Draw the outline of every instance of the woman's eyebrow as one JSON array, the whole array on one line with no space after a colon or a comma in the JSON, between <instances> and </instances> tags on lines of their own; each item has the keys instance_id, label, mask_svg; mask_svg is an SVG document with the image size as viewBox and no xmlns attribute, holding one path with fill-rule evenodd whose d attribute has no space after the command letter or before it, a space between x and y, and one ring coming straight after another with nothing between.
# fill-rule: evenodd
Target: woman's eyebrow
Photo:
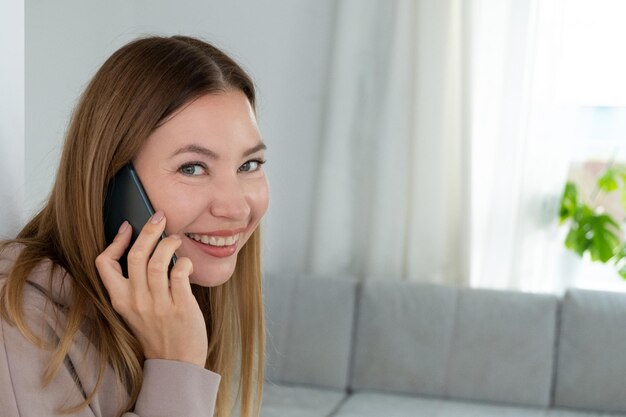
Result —
<instances>
[{"instance_id":1,"label":"woman's eyebrow","mask_svg":"<svg viewBox=\"0 0 626 417\"><path fill-rule=\"evenodd\" d=\"M267 148L267 146L262 142L261 142L249 149L243 153L243 156L246 157L257 152L261 150L266 150Z\"/></svg>"},{"instance_id":2,"label":"woman's eyebrow","mask_svg":"<svg viewBox=\"0 0 626 417\"><path fill-rule=\"evenodd\" d=\"M219 155L213 151L201 145L195 144L189 144L179 148L172 154L170 158L183 153L195 153L200 154L206 156L211 159L219 159ZM258 151L267 149L266 145L262 141L253 147L247 150L243 153L243 157L248 156Z\"/></svg>"}]
</instances>

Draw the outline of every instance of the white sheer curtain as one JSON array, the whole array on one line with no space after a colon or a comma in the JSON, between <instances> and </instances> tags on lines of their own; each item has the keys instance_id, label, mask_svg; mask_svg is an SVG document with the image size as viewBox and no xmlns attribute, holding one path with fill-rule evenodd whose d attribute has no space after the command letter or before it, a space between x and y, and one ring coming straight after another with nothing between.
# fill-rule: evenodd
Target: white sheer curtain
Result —
<instances>
[{"instance_id":1,"label":"white sheer curtain","mask_svg":"<svg viewBox=\"0 0 626 417\"><path fill-rule=\"evenodd\" d=\"M473 50L474 64L472 107L472 229L471 233L472 261L471 285L475 286L541 292L559 292L569 285L568 278L573 275L564 270L571 256L563 248L563 231L557 225L558 204L567 175L571 146L571 137L554 129L559 118L556 105L555 94L561 47L563 5L560 0L474 0Z\"/></svg>"},{"instance_id":2,"label":"white sheer curtain","mask_svg":"<svg viewBox=\"0 0 626 417\"><path fill-rule=\"evenodd\" d=\"M24 189L24 154L25 150L24 117L24 1L18 0L0 3L0 54L3 58L0 67L0 238L13 236L21 226Z\"/></svg>"},{"instance_id":3,"label":"white sheer curtain","mask_svg":"<svg viewBox=\"0 0 626 417\"><path fill-rule=\"evenodd\" d=\"M326 117L310 243L310 271L318 273L351 273L360 277L377 276L385 278L468 284L467 232L469 221L468 168L466 95L468 78L466 57L468 0L345 0L338 3L329 98Z\"/></svg>"}]
</instances>

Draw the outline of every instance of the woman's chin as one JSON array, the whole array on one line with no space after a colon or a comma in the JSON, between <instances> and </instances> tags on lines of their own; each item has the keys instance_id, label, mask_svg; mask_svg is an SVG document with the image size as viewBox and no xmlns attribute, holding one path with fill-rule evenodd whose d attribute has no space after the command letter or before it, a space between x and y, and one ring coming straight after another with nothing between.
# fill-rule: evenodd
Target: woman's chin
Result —
<instances>
[{"instance_id":1,"label":"woman's chin","mask_svg":"<svg viewBox=\"0 0 626 417\"><path fill-rule=\"evenodd\" d=\"M204 287L215 287L223 284L229 280L232 276L235 268L235 262L231 265L202 265L197 267L194 263L194 271L190 276L190 283Z\"/></svg>"},{"instance_id":2,"label":"woman's chin","mask_svg":"<svg viewBox=\"0 0 626 417\"><path fill-rule=\"evenodd\" d=\"M188 257L191 261L193 265L193 271L190 277L190 283L205 287L213 287L221 285L228 281L233 274L236 266L238 253L235 253L230 256L224 257L216 257L206 254L199 250L195 243L185 240L181 248L176 251L177 256L182 257Z\"/></svg>"}]
</instances>

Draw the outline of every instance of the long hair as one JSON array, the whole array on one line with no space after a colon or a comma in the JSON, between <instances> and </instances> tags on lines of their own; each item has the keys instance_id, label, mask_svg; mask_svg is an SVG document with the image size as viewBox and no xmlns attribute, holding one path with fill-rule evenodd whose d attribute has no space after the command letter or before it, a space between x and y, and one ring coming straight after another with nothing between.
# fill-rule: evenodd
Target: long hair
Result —
<instances>
[{"instance_id":1,"label":"long hair","mask_svg":"<svg viewBox=\"0 0 626 417\"><path fill-rule=\"evenodd\" d=\"M66 136L58 172L50 195L44 206L24 227L14 239L0 242L0 250L14 243L22 244L24 248L9 272L7 281L0 294L0 314L40 347L47 345L26 326L22 302L23 292L28 276L41 261L50 260L54 266L64 268L73 283L72 299L63 335L55 346L43 379L44 386L50 382L61 366L75 336L86 316L93 317L91 340L99 351L99 375L94 389L83 402L62 411L73 412L88 405L101 385L105 368L109 363L131 399L119 413L132 409L141 387L143 356L139 342L113 308L95 266L95 259L106 247L103 220L103 208L106 186L115 173L134 157L153 130L166 118L186 103L203 95L237 89L245 93L251 105L255 108L255 88L250 78L238 64L214 46L195 38L175 36L171 37L148 37L135 40L115 52L97 72L82 95L73 113ZM222 375L216 408L216 416L227 417L235 406L239 406L243 417L258 416L262 391L265 336L261 287L260 232L258 227L240 251L232 278L220 287L206 288L193 285L193 291L204 314L209 340L206 368Z\"/></svg>"}]
</instances>

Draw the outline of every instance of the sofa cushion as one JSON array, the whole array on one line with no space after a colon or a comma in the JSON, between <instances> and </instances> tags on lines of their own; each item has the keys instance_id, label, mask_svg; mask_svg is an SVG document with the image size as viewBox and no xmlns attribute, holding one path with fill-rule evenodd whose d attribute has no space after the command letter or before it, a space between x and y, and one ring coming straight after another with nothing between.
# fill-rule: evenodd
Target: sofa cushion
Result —
<instances>
[{"instance_id":1,"label":"sofa cushion","mask_svg":"<svg viewBox=\"0 0 626 417\"><path fill-rule=\"evenodd\" d=\"M260 417L327 417L334 411L345 397L345 392L319 389L303 386L288 386L266 383L264 387L263 399Z\"/></svg>"},{"instance_id":2,"label":"sofa cushion","mask_svg":"<svg viewBox=\"0 0 626 417\"><path fill-rule=\"evenodd\" d=\"M550 403L551 386L553 373L558 301L557 296L504 291L473 289L466 288L459 291L455 328L448 368L448 397L461 399L547 407Z\"/></svg>"},{"instance_id":3,"label":"sofa cushion","mask_svg":"<svg viewBox=\"0 0 626 417\"><path fill-rule=\"evenodd\" d=\"M361 392L350 396L333 417L461 417L544 417L546 412L542 409L506 406L465 402L451 401L441 399L365 392Z\"/></svg>"},{"instance_id":4,"label":"sofa cushion","mask_svg":"<svg viewBox=\"0 0 626 417\"><path fill-rule=\"evenodd\" d=\"M268 379L274 382L311 385L342 390L347 389L350 356L353 328L356 280L349 277L331 279L315 276L267 275L264 282L266 306L267 350L266 372Z\"/></svg>"},{"instance_id":5,"label":"sofa cushion","mask_svg":"<svg viewBox=\"0 0 626 417\"><path fill-rule=\"evenodd\" d=\"M357 328L352 386L355 390L376 390L415 394L445 396L446 364L448 360L453 327L457 290L451 287L400 282L369 280L363 286L358 308Z\"/></svg>"},{"instance_id":6,"label":"sofa cushion","mask_svg":"<svg viewBox=\"0 0 626 417\"><path fill-rule=\"evenodd\" d=\"M554 408L547 410L545 416L548 417L625 417L626 414L609 413L599 412L595 412L579 410L574 410Z\"/></svg>"},{"instance_id":7,"label":"sofa cushion","mask_svg":"<svg viewBox=\"0 0 626 417\"><path fill-rule=\"evenodd\" d=\"M626 412L626 329L626 294L584 290L569 290L566 294L563 303L556 378L555 405L594 410Z\"/></svg>"},{"instance_id":8,"label":"sofa cushion","mask_svg":"<svg viewBox=\"0 0 626 417\"><path fill-rule=\"evenodd\" d=\"M350 396L333 417L430 417L439 416L445 401L441 400L391 394L360 392Z\"/></svg>"},{"instance_id":9,"label":"sofa cushion","mask_svg":"<svg viewBox=\"0 0 626 417\"><path fill-rule=\"evenodd\" d=\"M357 330L352 385L355 390L381 391L536 406L549 406L554 362L554 353L558 300L556 296L490 290L466 289L401 282L368 281L364 285L358 309Z\"/></svg>"}]
</instances>

